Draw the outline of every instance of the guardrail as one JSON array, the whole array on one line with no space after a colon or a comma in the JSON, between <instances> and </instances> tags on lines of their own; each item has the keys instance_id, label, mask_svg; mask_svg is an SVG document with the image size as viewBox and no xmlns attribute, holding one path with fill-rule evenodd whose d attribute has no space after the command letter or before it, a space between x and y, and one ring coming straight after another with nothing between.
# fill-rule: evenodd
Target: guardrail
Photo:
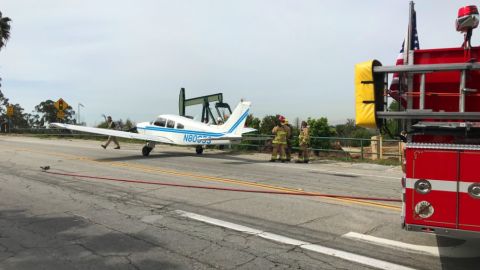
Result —
<instances>
[{"instance_id":1,"label":"guardrail","mask_svg":"<svg viewBox=\"0 0 480 270\"><path fill-rule=\"evenodd\" d=\"M375 139L339 137L311 137L310 149L314 154L319 155L322 153L327 154L334 154L338 157L343 157L347 159L355 159L357 158L362 160L367 159L379 160L384 159L395 159L400 161L401 157L401 146L399 140L392 140L384 139L377 135ZM254 149L261 152L266 152L271 150L271 142L274 136L268 135L247 135L239 146L247 147L249 149ZM298 144L298 138L294 138L292 142L293 147L291 148L295 151L299 149Z\"/></svg>"},{"instance_id":2,"label":"guardrail","mask_svg":"<svg viewBox=\"0 0 480 270\"><path fill-rule=\"evenodd\" d=\"M362 160L367 159L377 160L388 159L395 159L400 161L401 157L401 151L400 141L396 140L387 140L378 136L373 139L337 137L311 137L311 144L310 149L315 155L319 156L324 155L329 156L333 156L346 159L358 159ZM53 136L66 137L89 138L93 138L97 139L106 137L105 135L89 134L75 131L58 129L38 128L13 128L10 133L17 134L25 134L37 136ZM272 135L256 134L251 135L244 135L244 140L235 147L248 150L254 150L260 152L271 152L271 147ZM298 137L292 139L293 151L299 150L298 143Z\"/></svg>"}]
</instances>

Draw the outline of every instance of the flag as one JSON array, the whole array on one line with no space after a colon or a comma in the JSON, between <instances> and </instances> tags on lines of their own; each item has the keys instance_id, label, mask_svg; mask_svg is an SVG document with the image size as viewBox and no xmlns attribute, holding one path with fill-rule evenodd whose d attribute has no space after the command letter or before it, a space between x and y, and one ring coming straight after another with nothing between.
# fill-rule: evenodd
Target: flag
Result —
<instances>
[{"instance_id":1,"label":"flag","mask_svg":"<svg viewBox=\"0 0 480 270\"><path fill-rule=\"evenodd\" d=\"M418 36L416 20L416 13L413 9L411 21L412 29L410 39L411 44L410 45L410 49L412 50L416 50L420 49L419 39ZM394 73L393 76L389 91L391 96L397 100L400 98L399 87L399 77L398 73ZM404 40L399 54L396 61L396 65L403 65L404 63L405 41L406 40Z\"/></svg>"}]
</instances>

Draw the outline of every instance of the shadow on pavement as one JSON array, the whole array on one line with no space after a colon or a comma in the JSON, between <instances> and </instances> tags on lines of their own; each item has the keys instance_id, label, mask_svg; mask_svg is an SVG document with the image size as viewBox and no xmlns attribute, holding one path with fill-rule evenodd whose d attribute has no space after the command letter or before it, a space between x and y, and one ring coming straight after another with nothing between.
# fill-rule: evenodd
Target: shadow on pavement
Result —
<instances>
[{"instance_id":1,"label":"shadow on pavement","mask_svg":"<svg viewBox=\"0 0 480 270\"><path fill-rule=\"evenodd\" d=\"M192 157L206 159L217 159L233 161L239 161L237 162L233 162L227 163L232 165L239 164L250 164L262 162L266 162L268 161L254 160L235 156L234 154L226 153L205 153L201 155L198 155L194 153L176 152L160 152L156 153L152 153L147 157L142 156L141 154L137 155L125 156L109 158L103 158L95 159L95 161L113 162L117 161L126 161L143 160L164 159L175 158Z\"/></svg>"},{"instance_id":2,"label":"shadow on pavement","mask_svg":"<svg viewBox=\"0 0 480 270\"><path fill-rule=\"evenodd\" d=\"M442 267L442 270L476 270L480 269L480 243L479 239L457 239L441 236L436 236L437 244L439 248L440 259Z\"/></svg>"},{"instance_id":3,"label":"shadow on pavement","mask_svg":"<svg viewBox=\"0 0 480 270\"><path fill-rule=\"evenodd\" d=\"M0 215L0 270L16 269L184 269L189 267L180 261L182 257L142 239L141 235L120 233L77 216L71 216L64 213L41 216L29 216L20 210L1 210Z\"/></svg>"}]
</instances>

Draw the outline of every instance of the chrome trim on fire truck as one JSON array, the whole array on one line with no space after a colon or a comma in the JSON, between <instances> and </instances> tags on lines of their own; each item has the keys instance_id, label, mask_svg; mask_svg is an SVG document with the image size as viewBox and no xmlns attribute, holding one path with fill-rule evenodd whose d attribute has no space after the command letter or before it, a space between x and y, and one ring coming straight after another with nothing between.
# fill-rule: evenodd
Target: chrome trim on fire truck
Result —
<instances>
[{"instance_id":1,"label":"chrome trim on fire truck","mask_svg":"<svg viewBox=\"0 0 480 270\"><path fill-rule=\"evenodd\" d=\"M468 186L468 192L471 197L475 199L480 199L480 183L473 183Z\"/></svg>"},{"instance_id":2,"label":"chrome trim on fire truck","mask_svg":"<svg viewBox=\"0 0 480 270\"><path fill-rule=\"evenodd\" d=\"M471 194L470 191L475 186L479 187L478 191L480 192L480 183L478 182L470 182L458 181L442 180L422 179L406 178L405 189L415 189L415 182L422 180L428 180L431 186L431 191L440 191L453 192L457 192L457 188L460 193L466 193ZM479 192L479 196L474 198L480 199L480 194ZM458 182L458 187L456 186Z\"/></svg>"},{"instance_id":3,"label":"chrome trim on fire truck","mask_svg":"<svg viewBox=\"0 0 480 270\"><path fill-rule=\"evenodd\" d=\"M431 187L431 191L439 191L456 192L457 190L457 181L438 180L434 180L428 179L429 184L430 183ZM428 180L426 179L419 179L407 178L406 184L406 188L411 189L415 189L415 183L420 180Z\"/></svg>"},{"instance_id":4,"label":"chrome trim on fire truck","mask_svg":"<svg viewBox=\"0 0 480 270\"><path fill-rule=\"evenodd\" d=\"M414 182L414 188L418 193L423 194L427 194L432 190L432 186L430 182L428 180L424 179L420 179Z\"/></svg>"},{"instance_id":5,"label":"chrome trim on fire truck","mask_svg":"<svg viewBox=\"0 0 480 270\"><path fill-rule=\"evenodd\" d=\"M376 113L376 117L384 119L440 119L444 120L448 119L465 120L480 120L480 112L435 112L427 110L417 110L409 109L406 111L399 111L401 112L393 111L386 111L388 112L378 111Z\"/></svg>"},{"instance_id":6,"label":"chrome trim on fire truck","mask_svg":"<svg viewBox=\"0 0 480 270\"><path fill-rule=\"evenodd\" d=\"M455 229L426 226L418 225L406 224L404 228L405 230L410 231L431 233L433 234L453 237L462 238L468 238L472 237L476 238L480 238L480 232Z\"/></svg>"},{"instance_id":7,"label":"chrome trim on fire truck","mask_svg":"<svg viewBox=\"0 0 480 270\"><path fill-rule=\"evenodd\" d=\"M476 145L456 144L448 144L428 143L407 143L405 147L407 148L426 149L450 150L480 150L480 145Z\"/></svg>"},{"instance_id":8,"label":"chrome trim on fire truck","mask_svg":"<svg viewBox=\"0 0 480 270\"><path fill-rule=\"evenodd\" d=\"M453 63L451 64L426 64L408 65L386 66L377 66L373 67L374 73L394 73L403 72L416 73L433 72L437 71L438 72L452 71L461 70L476 70L480 69L480 63Z\"/></svg>"}]
</instances>

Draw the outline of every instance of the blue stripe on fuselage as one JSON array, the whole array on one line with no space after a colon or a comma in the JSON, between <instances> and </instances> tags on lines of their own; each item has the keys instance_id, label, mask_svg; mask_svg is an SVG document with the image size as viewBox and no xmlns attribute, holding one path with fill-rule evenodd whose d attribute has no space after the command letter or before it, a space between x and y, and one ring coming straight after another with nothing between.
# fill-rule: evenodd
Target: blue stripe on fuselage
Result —
<instances>
[{"instance_id":1,"label":"blue stripe on fuselage","mask_svg":"<svg viewBox=\"0 0 480 270\"><path fill-rule=\"evenodd\" d=\"M249 110L248 108L244 113L239 119L232 127L228 132L228 133L232 133L238 126L243 120L244 119L248 116Z\"/></svg>"},{"instance_id":2,"label":"blue stripe on fuselage","mask_svg":"<svg viewBox=\"0 0 480 270\"><path fill-rule=\"evenodd\" d=\"M224 135L224 133L220 133L208 132L197 131L181 129L168 128L155 126L148 126L144 127L138 127L138 129L167 132L173 133L188 134L198 135L214 137L219 137L223 135Z\"/></svg>"},{"instance_id":3,"label":"blue stripe on fuselage","mask_svg":"<svg viewBox=\"0 0 480 270\"><path fill-rule=\"evenodd\" d=\"M167 132L173 133L188 134L205 136L216 137L220 137L226 134L226 133L223 133L207 132L182 129L180 129L168 128L156 126L147 126L145 127L136 127L139 129ZM227 133L230 133L234 131L243 120L248 116L249 110L249 108L236 122L230 129Z\"/></svg>"}]
</instances>

